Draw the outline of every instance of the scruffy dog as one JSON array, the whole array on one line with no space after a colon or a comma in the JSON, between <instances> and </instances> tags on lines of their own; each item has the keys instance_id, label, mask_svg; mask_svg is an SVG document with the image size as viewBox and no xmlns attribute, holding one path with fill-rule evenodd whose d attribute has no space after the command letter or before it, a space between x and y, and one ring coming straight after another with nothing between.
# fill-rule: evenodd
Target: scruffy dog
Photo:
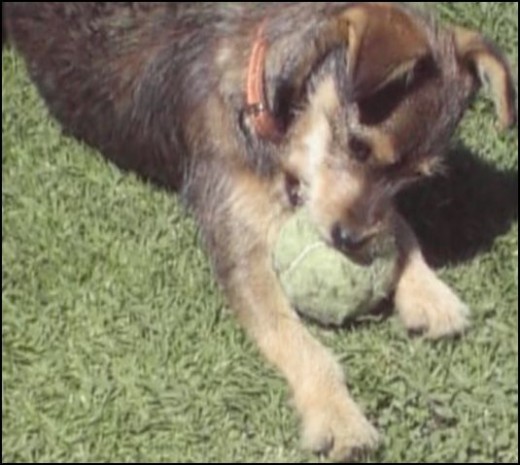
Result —
<instances>
[{"instance_id":1,"label":"scruffy dog","mask_svg":"<svg viewBox=\"0 0 520 465\"><path fill-rule=\"evenodd\" d=\"M396 288L396 306L406 329L423 331L431 339L457 334L467 326L468 309L425 263L414 234L393 207L393 196L407 185L435 173L452 134L481 84L488 83L503 127L516 123L515 92L508 65L494 46L477 33L454 27L442 27L430 17L399 4L385 2L193 3L146 2L3 2L3 33L27 61L29 72L52 113L68 133L94 147L119 166L180 193L197 219L217 277L235 313L269 361L277 367L289 382L303 424L304 445L337 461L347 460L377 445L378 435L350 396L339 363L306 330L286 299L271 265L271 246L282 223L299 207L306 204L325 241L354 258L370 262L373 242L380 234L396 234L400 245L402 268Z\"/></svg>"}]
</instances>

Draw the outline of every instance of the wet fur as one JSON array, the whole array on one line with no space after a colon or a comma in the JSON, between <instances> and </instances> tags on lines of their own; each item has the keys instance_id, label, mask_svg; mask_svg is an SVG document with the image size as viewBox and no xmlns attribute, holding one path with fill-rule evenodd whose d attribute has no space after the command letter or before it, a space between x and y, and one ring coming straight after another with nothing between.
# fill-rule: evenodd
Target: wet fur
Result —
<instances>
[{"instance_id":1,"label":"wet fur","mask_svg":"<svg viewBox=\"0 0 520 465\"><path fill-rule=\"evenodd\" d=\"M305 445L339 460L348 459L376 446L378 435L348 394L341 368L332 355L307 332L287 301L271 265L271 247L280 226L302 202L307 204L325 239L334 242L331 233L335 223L369 237L396 233L402 249L402 272L396 288L396 304L405 326L435 338L459 333L466 328L468 309L426 265L413 232L393 208L393 195L408 184L434 172L451 135L481 83L477 71L491 75L499 114L506 125L514 121L512 80L502 56L477 34L440 28L432 18L394 4L316 3L252 3L82 2L3 2L3 32L25 58L32 78L53 115L69 134L91 145L119 166L180 194L197 219L217 277L235 313L269 361L278 368L290 384L302 420ZM265 88L268 107L287 133L280 145L259 138L246 115L244 88L250 52L259 28L263 25L270 50L265 64ZM393 77L385 74L390 59L425 75L411 75L408 68ZM369 145L370 161L360 161L354 152ZM393 14L404 32L400 36L385 18ZM362 35L375 40L356 41ZM373 43L386 43L383 51ZM401 78L411 79L403 88Z\"/></svg>"}]
</instances>

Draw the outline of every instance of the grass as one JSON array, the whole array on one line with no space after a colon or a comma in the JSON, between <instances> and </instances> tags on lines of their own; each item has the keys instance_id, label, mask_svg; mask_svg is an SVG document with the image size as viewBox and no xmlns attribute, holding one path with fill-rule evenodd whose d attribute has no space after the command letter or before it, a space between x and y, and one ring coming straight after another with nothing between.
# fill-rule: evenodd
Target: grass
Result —
<instances>
[{"instance_id":1,"label":"grass","mask_svg":"<svg viewBox=\"0 0 520 465\"><path fill-rule=\"evenodd\" d=\"M206 258L199 247L193 223L186 217L175 199L115 170L82 146L61 136L55 124L49 120L18 58L10 50L2 54L2 456L4 462L311 462L316 459L299 451L297 419L288 405L285 383L266 365L228 313L212 278ZM473 330L461 341L433 344L408 338L395 320L332 333L313 327L317 336L336 351L347 370L352 391L384 434L384 447L373 462L420 463L517 463L518 455L518 136L497 134L490 101L481 98L466 121L453 154L453 177L415 193L404 205L419 231L429 254L442 268L442 274L473 308ZM497 40L518 68L518 2L444 2L437 5L444 18L478 28Z\"/></svg>"}]
</instances>

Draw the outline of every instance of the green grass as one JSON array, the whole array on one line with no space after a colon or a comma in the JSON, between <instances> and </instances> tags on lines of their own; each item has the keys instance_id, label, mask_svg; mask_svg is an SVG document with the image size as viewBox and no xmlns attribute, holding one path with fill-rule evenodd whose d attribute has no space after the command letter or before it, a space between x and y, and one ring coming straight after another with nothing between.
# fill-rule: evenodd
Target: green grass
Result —
<instances>
[{"instance_id":1,"label":"green grass","mask_svg":"<svg viewBox=\"0 0 520 465\"><path fill-rule=\"evenodd\" d=\"M198 243L193 223L186 217L175 199L117 171L80 145L61 136L55 124L49 120L17 57L10 51L2 55L2 457L4 462L175 462L313 462L299 449L297 420L287 401L288 395L284 382L267 366L227 312ZM490 101L481 98L461 131L459 148L454 155L454 179L440 182L439 189L418 191L408 208L433 258L445 265L441 273L474 310L472 332L460 341L434 344L408 338L395 320L335 333L313 328L319 338L334 349L346 367L352 391L384 434L384 447L374 461L436 463L516 463L518 459L518 200L518 136L497 134ZM438 6L445 18L484 30L498 41L518 66L518 4L514 2L444 2ZM467 243L449 242L461 230Z\"/></svg>"}]
</instances>

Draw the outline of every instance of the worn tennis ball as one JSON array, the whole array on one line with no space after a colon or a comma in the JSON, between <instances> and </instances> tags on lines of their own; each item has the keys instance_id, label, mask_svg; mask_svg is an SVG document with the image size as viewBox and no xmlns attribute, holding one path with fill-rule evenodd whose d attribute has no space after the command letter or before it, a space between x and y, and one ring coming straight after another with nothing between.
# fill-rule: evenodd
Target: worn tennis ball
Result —
<instances>
[{"instance_id":1,"label":"worn tennis ball","mask_svg":"<svg viewBox=\"0 0 520 465\"><path fill-rule=\"evenodd\" d=\"M389 234L374 240L369 253L374 260L368 267L353 262L343 254L327 245L311 222L308 213L303 209L282 227L277 241L274 254L274 265L285 291L294 307L304 316L325 325L339 326L373 309L392 293L397 273L398 256L395 238Z\"/></svg>"}]
</instances>

